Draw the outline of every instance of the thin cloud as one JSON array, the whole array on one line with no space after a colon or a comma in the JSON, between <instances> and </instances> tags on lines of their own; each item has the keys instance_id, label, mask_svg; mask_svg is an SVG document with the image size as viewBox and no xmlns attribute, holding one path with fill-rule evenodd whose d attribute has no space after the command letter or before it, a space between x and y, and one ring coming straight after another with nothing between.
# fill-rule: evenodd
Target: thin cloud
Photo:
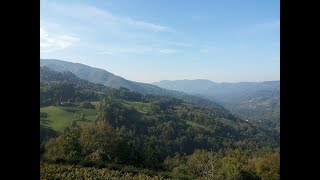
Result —
<instances>
[{"instance_id":1,"label":"thin cloud","mask_svg":"<svg viewBox=\"0 0 320 180\"><path fill-rule=\"evenodd\" d=\"M171 31L169 27L159 25L155 24L142 21L135 20L131 18L126 18L128 19L124 19L124 22L127 24L132 25L136 27L140 27L139 28L152 30L158 32L160 32Z\"/></svg>"},{"instance_id":2,"label":"thin cloud","mask_svg":"<svg viewBox=\"0 0 320 180\"><path fill-rule=\"evenodd\" d=\"M250 30L256 32L254 31L265 30L270 30L278 28L280 28L280 20L278 19L276 20L267 22L261 23L256 24L251 27Z\"/></svg>"},{"instance_id":3,"label":"thin cloud","mask_svg":"<svg viewBox=\"0 0 320 180\"><path fill-rule=\"evenodd\" d=\"M159 51L158 49L159 53L166 54L176 53L178 51L174 49L159 49Z\"/></svg>"},{"instance_id":4,"label":"thin cloud","mask_svg":"<svg viewBox=\"0 0 320 180\"><path fill-rule=\"evenodd\" d=\"M158 38L158 33L167 32L175 32L172 28L162 25L126 16L119 16L107 10L98 8L94 6L82 4L58 3L47 2L47 12L61 16L67 21L63 24L47 23L48 19L43 19L48 17L42 17L41 22L41 27L51 36L47 37L42 32L41 48L41 52L50 52L69 47L80 40L79 36L81 36L82 42L77 45L80 46L88 46L96 51L96 54L105 55L130 54L149 54L153 53L158 54L170 54L178 52L178 48L190 46L190 44L182 43L170 44L170 42ZM102 44L95 40L91 34L99 34L101 33L105 34L102 38L107 40ZM70 32L76 32L76 35L71 35ZM54 17L49 21L53 21L58 17ZM68 30L69 32L65 32L61 30ZM49 33L46 31L50 30ZM60 27L62 25L65 27Z\"/></svg>"},{"instance_id":5,"label":"thin cloud","mask_svg":"<svg viewBox=\"0 0 320 180\"><path fill-rule=\"evenodd\" d=\"M171 44L175 46L185 47L189 47L194 46L190 43L180 42L169 42L169 44Z\"/></svg>"},{"instance_id":6,"label":"thin cloud","mask_svg":"<svg viewBox=\"0 0 320 180\"><path fill-rule=\"evenodd\" d=\"M43 53L47 53L55 51L64 49L69 47L80 40L79 38L68 34L62 33L58 33L50 31L49 31L44 27L41 24L40 26L40 52Z\"/></svg>"},{"instance_id":7,"label":"thin cloud","mask_svg":"<svg viewBox=\"0 0 320 180\"><path fill-rule=\"evenodd\" d=\"M117 54L115 55L124 54L138 54L143 53L146 51L142 49L132 48L108 48L104 50L97 53L97 54L104 55L110 55Z\"/></svg>"},{"instance_id":8,"label":"thin cloud","mask_svg":"<svg viewBox=\"0 0 320 180\"><path fill-rule=\"evenodd\" d=\"M276 30L279 30L280 26L280 20L278 19L276 19L272 21L268 21L260 23L258 23L245 26L247 27L241 28L241 30L237 33L241 34L245 34L250 33L248 34L253 34L261 32Z\"/></svg>"},{"instance_id":9,"label":"thin cloud","mask_svg":"<svg viewBox=\"0 0 320 180\"><path fill-rule=\"evenodd\" d=\"M166 26L140 20L134 19L130 17L128 17L118 16L106 10L100 9L94 6L75 4L71 5L52 3L50 6L56 11L72 17L76 17L89 22L93 23L95 22L100 25L102 24L112 26L115 28L120 28L124 26L128 26L132 28L134 28L153 31L158 32L166 32L173 31L173 29Z\"/></svg>"},{"instance_id":10,"label":"thin cloud","mask_svg":"<svg viewBox=\"0 0 320 180\"><path fill-rule=\"evenodd\" d=\"M178 52L176 49L160 48L155 48L144 46L134 46L136 47L118 48L107 48L104 50L97 53L97 54L104 55L122 54L140 54L153 53L166 54L170 54Z\"/></svg>"},{"instance_id":11,"label":"thin cloud","mask_svg":"<svg viewBox=\"0 0 320 180\"><path fill-rule=\"evenodd\" d=\"M107 54L108 55L112 55L114 53L111 51L106 50L104 51L99 52L96 54L102 55Z\"/></svg>"}]
</instances>

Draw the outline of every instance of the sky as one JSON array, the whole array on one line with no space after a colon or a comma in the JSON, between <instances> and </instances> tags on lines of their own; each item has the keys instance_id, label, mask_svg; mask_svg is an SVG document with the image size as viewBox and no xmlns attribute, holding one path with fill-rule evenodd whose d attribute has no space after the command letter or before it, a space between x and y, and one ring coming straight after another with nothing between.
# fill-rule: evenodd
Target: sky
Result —
<instances>
[{"instance_id":1,"label":"sky","mask_svg":"<svg viewBox=\"0 0 320 180\"><path fill-rule=\"evenodd\" d=\"M257 82L273 80L280 80L280 0L169 0L70 0L66 1L60 0L40 0L40 57L80 63L103 69L129 80L148 83L156 82L162 80L197 79L206 79L216 82L235 82L250 81Z\"/></svg>"}]
</instances>

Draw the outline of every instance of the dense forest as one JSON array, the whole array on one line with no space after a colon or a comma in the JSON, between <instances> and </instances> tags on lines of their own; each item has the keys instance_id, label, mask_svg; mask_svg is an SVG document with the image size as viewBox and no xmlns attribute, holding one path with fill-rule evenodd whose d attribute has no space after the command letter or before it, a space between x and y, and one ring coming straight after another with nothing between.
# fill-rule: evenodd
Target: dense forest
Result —
<instances>
[{"instance_id":1,"label":"dense forest","mask_svg":"<svg viewBox=\"0 0 320 180\"><path fill-rule=\"evenodd\" d=\"M122 87L114 88L94 83L81 79L71 72L58 72L46 67L40 67L40 140L41 178L48 179L55 177L76 179L77 178L91 177L99 179L117 178L148 179L279 179L279 131L261 127L236 117L222 107L208 103L201 105L168 96L144 94Z\"/></svg>"},{"instance_id":2,"label":"dense forest","mask_svg":"<svg viewBox=\"0 0 320 180\"><path fill-rule=\"evenodd\" d=\"M145 95L149 95L166 96L180 99L198 106L213 106L221 111L229 111L234 115L238 117L249 121L259 126L263 126L270 129L275 129L280 132L280 81L252 82L228 83L217 83L207 80L182 80L170 81L166 80L150 84L131 81L123 78L105 70L88 66L83 64L51 59L41 59L39 64L43 67L46 66L56 71L61 72L70 71L80 78L97 84L101 84L109 87L118 88L125 87L131 91L138 92Z\"/></svg>"}]
</instances>

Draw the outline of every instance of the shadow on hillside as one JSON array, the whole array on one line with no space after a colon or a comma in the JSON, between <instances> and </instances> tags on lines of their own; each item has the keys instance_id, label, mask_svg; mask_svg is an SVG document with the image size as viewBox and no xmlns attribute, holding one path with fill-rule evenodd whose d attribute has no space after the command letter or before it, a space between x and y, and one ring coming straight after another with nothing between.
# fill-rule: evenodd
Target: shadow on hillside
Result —
<instances>
[{"instance_id":1,"label":"shadow on hillside","mask_svg":"<svg viewBox=\"0 0 320 180\"><path fill-rule=\"evenodd\" d=\"M47 119L41 118L40 119L40 123L44 125L47 125L51 122L53 121Z\"/></svg>"}]
</instances>

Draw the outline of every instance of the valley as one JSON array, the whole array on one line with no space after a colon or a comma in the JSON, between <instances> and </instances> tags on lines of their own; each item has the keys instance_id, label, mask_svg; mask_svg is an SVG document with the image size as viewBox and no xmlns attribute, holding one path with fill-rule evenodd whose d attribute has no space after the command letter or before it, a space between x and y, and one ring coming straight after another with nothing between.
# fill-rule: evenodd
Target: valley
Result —
<instances>
[{"instance_id":1,"label":"valley","mask_svg":"<svg viewBox=\"0 0 320 180\"><path fill-rule=\"evenodd\" d=\"M273 157L278 151L280 141L278 132L234 116L222 106L209 100L192 102L169 94L165 95L144 94L124 87L116 88L94 83L80 78L69 71L58 72L45 66L40 68L40 138L43 166L43 173L49 173L47 166L52 166L58 168L72 168L67 166L76 163L81 169L86 167L111 169L115 166L118 171L129 173L133 171L141 173L150 171L155 176L161 176L169 178L183 177L187 179L201 178L202 168L195 171L188 171L198 165L205 166L209 163L216 162L220 170L209 175L216 178L227 176L227 162L224 158L236 158L244 155L246 172L255 177L256 168L250 167L248 163L256 158L267 158L260 155L262 153ZM212 159L212 162L200 162L202 156ZM242 176L244 170L239 169L235 175ZM53 165L61 161L65 166L58 167ZM249 106L254 101L261 98L248 100ZM243 164L243 160L235 162ZM191 163L192 158L197 162ZM174 161L180 161L176 165ZM141 176L149 176L145 174Z\"/></svg>"}]
</instances>

